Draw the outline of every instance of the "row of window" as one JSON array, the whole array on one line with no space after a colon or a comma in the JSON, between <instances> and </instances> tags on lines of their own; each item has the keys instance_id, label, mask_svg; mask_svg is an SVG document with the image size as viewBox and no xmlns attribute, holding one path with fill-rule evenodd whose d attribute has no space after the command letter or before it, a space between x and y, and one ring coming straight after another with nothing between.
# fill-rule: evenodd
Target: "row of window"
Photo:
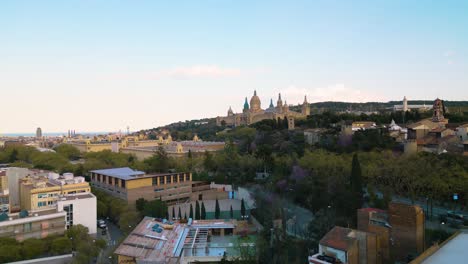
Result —
<instances>
[{"instance_id":1,"label":"row of window","mask_svg":"<svg viewBox=\"0 0 468 264\"><path fill-rule=\"evenodd\" d=\"M51 206L56 204L56 201L42 201L37 203L38 207L49 206Z\"/></svg>"},{"instance_id":2,"label":"row of window","mask_svg":"<svg viewBox=\"0 0 468 264\"><path fill-rule=\"evenodd\" d=\"M170 175L153 177L152 180L152 185L154 186L158 185L158 178L159 180L159 184L169 184L173 183L180 182L190 181L190 174L186 173L188 174Z\"/></svg>"},{"instance_id":3,"label":"row of window","mask_svg":"<svg viewBox=\"0 0 468 264\"><path fill-rule=\"evenodd\" d=\"M56 197L60 194L56 193L41 193L43 194L38 194L38 198L40 199L43 198L47 198Z\"/></svg>"},{"instance_id":4,"label":"row of window","mask_svg":"<svg viewBox=\"0 0 468 264\"><path fill-rule=\"evenodd\" d=\"M116 178L114 178L109 176L97 174L92 174L91 177L92 181L95 181L105 183L109 185L113 185L118 187L125 188L126 184L126 182L127 181ZM120 181L120 185L119 183Z\"/></svg>"}]
</instances>

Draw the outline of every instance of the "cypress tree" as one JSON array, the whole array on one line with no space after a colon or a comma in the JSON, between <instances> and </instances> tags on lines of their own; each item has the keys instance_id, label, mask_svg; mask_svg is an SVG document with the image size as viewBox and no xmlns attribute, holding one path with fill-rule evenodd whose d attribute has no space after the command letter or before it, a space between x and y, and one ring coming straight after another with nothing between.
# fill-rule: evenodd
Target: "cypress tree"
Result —
<instances>
[{"instance_id":1,"label":"cypress tree","mask_svg":"<svg viewBox=\"0 0 468 264\"><path fill-rule=\"evenodd\" d=\"M241 202L241 215L244 216L246 215L246 210L244 200L242 197Z\"/></svg>"},{"instance_id":2,"label":"cypress tree","mask_svg":"<svg viewBox=\"0 0 468 264\"><path fill-rule=\"evenodd\" d=\"M233 219L234 217L232 205L230 207L230 218Z\"/></svg>"},{"instance_id":3,"label":"cypress tree","mask_svg":"<svg viewBox=\"0 0 468 264\"><path fill-rule=\"evenodd\" d=\"M354 154L353 156L350 182L354 203L353 209L358 209L362 207L363 199L362 177L362 173L359 160L357 154Z\"/></svg>"},{"instance_id":4,"label":"cypress tree","mask_svg":"<svg viewBox=\"0 0 468 264\"><path fill-rule=\"evenodd\" d=\"M201 219L205 220L206 218L206 211L203 200L202 202L201 207Z\"/></svg>"},{"instance_id":5,"label":"cypress tree","mask_svg":"<svg viewBox=\"0 0 468 264\"><path fill-rule=\"evenodd\" d=\"M196 201L195 212L195 219L198 220L200 219L200 206L198 201Z\"/></svg>"},{"instance_id":6,"label":"cypress tree","mask_svg":"<svg viewBox=\"0 0 468 264\"><path fill-rule=\"evenodd\" d=\"M215 218L218 219L219 219L220 215L220 208L219 204L218 199L216 199L215 210Z\"/></svg>"},{"instance_id":7,"label":"cypress tree","mask_svg":"<svg viewBox=\"0 0 468 264\"><path fill-rule=\"evenodd\" d=\"M192 218L193 220L193 207L191 203L190 206L189 218Z\"/></svg>"}]
</instances>

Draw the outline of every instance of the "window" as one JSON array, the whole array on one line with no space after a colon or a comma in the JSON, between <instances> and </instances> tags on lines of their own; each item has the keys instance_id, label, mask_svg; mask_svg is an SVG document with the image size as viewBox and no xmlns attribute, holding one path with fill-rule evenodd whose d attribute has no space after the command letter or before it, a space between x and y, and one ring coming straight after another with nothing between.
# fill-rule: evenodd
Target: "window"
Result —
<instances>
[{"instance_id":1,"label":"window","mask_svg":"<svg viewBox=\"0 0 468 264\"><path fill-rule=\"evenodd\" d=\"M160 184L165 184L166 182L165 181L165 177L163 176L161 177L160 178Z\"/></svg>"},{"instance_id":2,"label":"window","mask_svg":"<svg viewBox=\"0 0 468 264\"><path fill-rule=\"evenodd\" d=\"M102 177L102 182L105 183L106 183L106 177L104 174Z\"/></svg>"},{"instance_id":3,"label":"window","mask_svg":"<svg viewBox=\"0 0 468 264\"><path fill-rule=\"evenodd\" d=\"M188 174L185 174L185 179L186 181L190 181L190 174L186 173Z\"/></svg>"},{"instance_id":4,"label":"window","mask_svg":"<svg viewBox=\"0 0 468 264\"><path fill-rule=\"evenodd\" d=\"M173 177L173 181L174 183L177 182L177 177L179 176L175 175Z\"/></svg>"},{"instance_id":5,"label":"window","mask_svg":"<svg viewBox=\"0 0 468 264\"><path fill-rule=\"evenodd\" d=\"M109 185L112 185L112 180L113 178L112 177L108 177L108 181Z\"/></svg>"},{"instance_id":6,"label":"window","mask_svg":"<svg viewBox=\"0 0 468 264\"><path fill-rule=\"evenodd\" d=\"M97 181L100 182L101 180L101 176L99 173L97 176Z\"/></svg>"},{"instance_id":7,"label":"window","mask_svg":"<svg viewBox=\"0 0 468 264\"><path fill-rule=\"evenodd\" d=\"M125 188L125 185L126 181L125 180L121 180L121 187L124 188Z\"/></svg>"},{"instance_id":8,"label":"window","mask_svg":"<svg viewBox=\"0 0 468 264\"><path fill-rule=\"evenodd\" d=\"M152 180L152 184L153 186L157 185L157 177L153 177Z\"/></svg>"},{"instance_id":9,"label":"window","mask_svg":"<svg viewBox=\"0 0 468 264\"><path fill-rule=\"evenodd\" d=\"M167 179L167 184L173 183L172 182L172 177L173 176L169 175L165 178Z\"/></svg>"},{"instance_id":10,"label":"window","mask_svg":"<svg viewBox=\"0 0 468 264\"><path fill-rule=\"evenodd\" d=\"M114 179L114 185L116 186L120 185L118 183L119 179L115 178Z\"/></svg>"},{"instance_id":11,"label":"window","mask_svg":"<svg viewBox=\"0 0 468 264\"><path fill-rule=\"evenodd\" d=\"M184 180L184 176L185 175L181 174L177 177L179 177L179 182L183 182Z\"/></svg>"}]
</instances>

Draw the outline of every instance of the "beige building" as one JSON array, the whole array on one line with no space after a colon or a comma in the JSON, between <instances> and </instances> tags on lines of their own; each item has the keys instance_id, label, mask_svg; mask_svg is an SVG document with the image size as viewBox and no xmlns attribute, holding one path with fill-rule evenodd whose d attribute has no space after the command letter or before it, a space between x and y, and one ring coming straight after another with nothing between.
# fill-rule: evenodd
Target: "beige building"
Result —
<instances>
[{"instance_id":1,"label":"beige building","mask_svg":"<svg viewBox=\"0 0 468 264\"><path fill-rule=\"evenodd\" d=\"M91 184L95 187L100 189L116 197L126 200L128 204L134 206L137 199L142 198L149 200L160 199L170 204L186 201L190 199L192 192L192 177L191 173L170 173L148 174L141 171L137 171L127 167L122 168L116 168L90 171L91 177Z\"/></svg>"},{"instance_id":2,"label":"beige building","mask_svg":"<svg viewBox=\"0 0 468 264\"><path fill-rule=\"evenodd\" d=\"M10 199L8 183L7 172L6 170L1 170L0 168L0 213L5 212L9 212L10 210Z\"/></svg>"},{"instance_id":3,"label":"beige building","mask_svg":"<svg viewBox=\"0 0 468 264\"><path fill-rule=\"evenodd\" d=\"M9 214L7 219L0 221L0 237L4 237L13 238L19 241L25 240L29 238L33 238L42 239L50 235L59 235L64 234L66 227L66 212L57 212L55 208L35 211L28 214L25 212Z\"/></svg>"},{"instance_id":4,"label":"beige building","mask_svg":"<svg viewBox=\"0 0 468 264\"><path fill-rule=\"evenodd\" d=\"M219 116L215 119L218 126L232 126L249 125L267 119L275 119L273 120L288 118L288 126L290 129L294 129L294 119L305 118L310 114L310 107L305 96L301 109L301 112L297 112L290 110L288 105L285 100L284 105L281 98L281 94L279 94L276 106L273 105L273 101L271 98L269 107L266 109L262 109L260 99L257 95L255 90L249 104L246 97L242 113L234 113L231 107L228 109L227 116L223 117Z\"/></svg>"},{"instance_id":5,"label":"beige building","mask_svg":"<svg viewBox=\"0 0 468 264\"><path fill-rule=\"evenodd\" d=\"M55 173L50 173L47 177L43 176L29 177L22 178L20 181L20 205L22 210L34 210L46 208L55 207L58 199L60 195L63 195L79 193L90 193L90 187L89 183L85 182L84 177L79 176L75 177L70 173L66 173L61 176Z\"/></svg>"}]
</instances>

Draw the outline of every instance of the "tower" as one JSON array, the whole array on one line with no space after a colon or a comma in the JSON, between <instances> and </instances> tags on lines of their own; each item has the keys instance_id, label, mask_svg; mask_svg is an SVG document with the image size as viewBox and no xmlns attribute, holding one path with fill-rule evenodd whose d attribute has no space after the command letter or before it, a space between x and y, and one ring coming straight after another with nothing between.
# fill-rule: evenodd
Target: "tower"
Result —
<instances>
[{"instance_id":1,"label":"tower","mask_svg":"<svg viewBox=\"0 0 468 264\"><path fill-rule=\"evenodd\" d=\"M40 127L39 126L36 130L36 138L40 139L41 137L42 139L42 131Z\"/></svg>"},{"instance_id":2,"label":"tower","mask_svg":"<svg viewBox=\"0 0 468 264\"><path fill-rule=\"evenodd\" d=\"M269 108L274 108L273 101L271 97L270 102Z\"/></svg>"},{"instance_id":3,"label":"tower","mask_svg":"<svg viewBox=\"0 0 468 264\"><path fill-rule=\"evenodd\" d=\"M281 93L279 93L277 103L277 108L281 108L283 105L281 97Z\"/></svg>"},{"instance_id":4,"label":"tower","mask_svg":"<svg viewBox=\"0 0 468 264\"><path fill-rule=\"evenodd\" d=\"M245 103L244 101L243 111L244 113L249 111L249 105L247 99L247 97L245 97Z\"/></svg>"},{"instance_id":5,"label":"tower","mask_svg":"<svg viewBox=\"0 0 468 264\"><path fill-rule=\"evenodd\" d=\"M408 107L408 102L406 96L404 96L403 101L403 112L407 112L409 110Z\"/></svg>"},{"instance_id":6,"label":"tower","mask_svg":"<svg viewBox=\"0 0 468 264\"><path fill-rule=\"evenodd\" d=\"M261 110L261 103L259 97L257 95L256 91L254 91L254 95L252 97L250 101L250 111L253 112L257 112Z\"/></svg>"},{"instance_id":7,"label":"tower","mask_svg":"<svg viewBox=\"0 0 468 264\"><path fill-rule=\"evenodd\" d=\"M445 119L443 114L444 112L444 108L442 100L441 101L438 97L434 102L433 107L433 114L432 121L435 122L441 122Z\"/></svg>"},{"instance_id":8,"label":"tower","mask_svg":"<svg viewBox=\"0 0 468 264\"><path fill-rule=\"evenodd\" d=\"M232 109L231 106L230 106L228 110L228 114L226 115L230 116L233 116L234 114Z\"/></svg>"},{"instance_id":9,"label":"tower","mask_svg":"<svg viewBox=\"0 0 468 264\"><path fill-rule=\"evenodd\" d=\"M307 98L308 97L304 96L304 101L302 106L301 113L305 116L309 116L310 114L310 106L308 102L307 103Z\"/></svg>"},{"instance_id":10,"label":"tower","mask_svg":"<svg viewBox=\"0 0 468 264\"><path fill-rule=\"evenodd\" d=\"M295 128L295 120L293 116L289 116L287 117L288 123L288 130L294 130Z\"/></svg>"}]
</instances>

